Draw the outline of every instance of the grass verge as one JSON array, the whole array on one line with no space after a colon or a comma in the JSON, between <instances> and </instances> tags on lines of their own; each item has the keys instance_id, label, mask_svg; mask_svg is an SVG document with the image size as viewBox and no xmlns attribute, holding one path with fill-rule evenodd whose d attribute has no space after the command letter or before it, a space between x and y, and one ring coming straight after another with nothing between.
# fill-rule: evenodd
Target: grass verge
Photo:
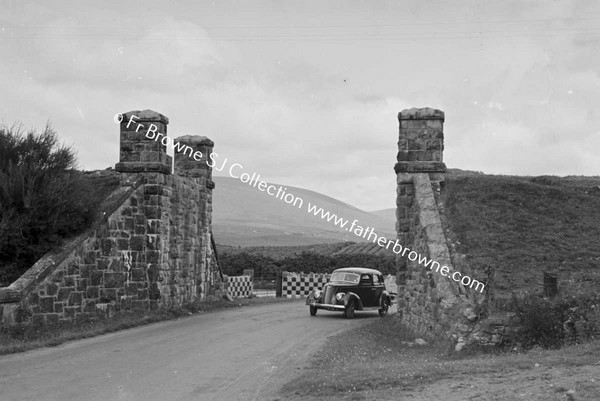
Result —
<instances>
[{"instance_id":1,"label":"grass verge","mask_svg":"<svg viewBox=\"0 0 600 401\"><path fill-rule=\"evenodd\" d=\"M447 379L468 381L477 376L497 375L512 371L536 370L536 361L547 366L555 365L568 368L576 366L600 364L600 341L550 351L537 348L526 353L520 353L492 348L482 348L467 350L460 353L447 353L443 344L415 345L415 336L394 317L387 317L361 327L350 330L330 338L299 376L282 388L281 393L283 399L323 399L340 400L386 399L391 394L407 394L427 388L433 383Z\"/></svg>"},{"instance_id":2,"label":"grass verge","mask_svg":"<svg viewBox=\"0 0 600 401\"><path fill-rule=\"evenodd\" d=\"M225 300L206 301L189 304L179 308L165 309L143 312L120 312L110 317L100 316L93 319L80 320L73 323L66 323L50 326L36 326L23 324L6 327L0 327L0 355L21 352L42 347L55 346L69 341L92 337L104 334L157 322L184 317L197 313L208 312L235 307L240 307L277 302L292 302L285 298L261 297L235 299L232 303Z\"/></svg>"}]
</instances>

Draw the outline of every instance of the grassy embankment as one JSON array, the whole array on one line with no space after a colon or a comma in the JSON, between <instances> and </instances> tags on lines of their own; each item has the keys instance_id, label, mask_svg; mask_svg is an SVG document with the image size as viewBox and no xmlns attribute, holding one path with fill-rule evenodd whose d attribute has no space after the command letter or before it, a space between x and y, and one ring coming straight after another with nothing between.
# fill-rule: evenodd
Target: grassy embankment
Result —
<instances>
[{"instance_id":1,"label":"grassy embankment","mask_svg":"<svg viewBox=\"0 0 600 401\"><path fill-rule=\"evenodd\" d=\"M450 175L446 181L443 199L445 206L444 218L450 229L451 242L455 243L457 252L466 256L466 262L473 267L490 264L496 271L493 285L496 292L521 294L541 291L544 271L558 274L559 286L562 292L579 292L583 289L597 289L600 285L600 248L597 243L600 236L600 177L535 177L493 176L485 175L465 177Z\"/></svg>"}]
</instances>

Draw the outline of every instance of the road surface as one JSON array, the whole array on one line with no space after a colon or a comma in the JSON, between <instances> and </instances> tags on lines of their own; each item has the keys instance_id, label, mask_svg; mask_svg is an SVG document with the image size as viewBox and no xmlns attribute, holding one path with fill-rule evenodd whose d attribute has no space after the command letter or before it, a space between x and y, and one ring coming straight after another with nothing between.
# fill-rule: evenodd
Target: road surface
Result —
<instances>
[{"instance_id":1,"label":"road surface","mask_svg":"<svg viewBox=\"0 0 600 401\"><path fill-rule=\"evenodd\" d=\"M306 306L301 302L283 302L223 310L155 324L47 348L0 357L0 400L224 400L275 400L278 388L289 381L308 360L309 354L317 350L327 337L344 330L379 318L377 312L359 312L354 320L343 319L342 313L321 312L315 317L310 317Z\"/></svg>"}]
</instances>

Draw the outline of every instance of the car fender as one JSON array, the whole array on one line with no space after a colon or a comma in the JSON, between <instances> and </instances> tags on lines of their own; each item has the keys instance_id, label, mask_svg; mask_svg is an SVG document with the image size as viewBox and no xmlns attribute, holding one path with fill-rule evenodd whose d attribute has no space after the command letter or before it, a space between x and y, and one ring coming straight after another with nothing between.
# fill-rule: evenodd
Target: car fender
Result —
<instances>
[{"instance_id":1,"label":"car fender","mask_svg":"<svg viewBox=\"0 0 600 401\"><path fill-rule=\"evenodd\" d=\"M344 306L347 307L349 302L352 300L356 303L354 305L355 310L361 310L363 309L363 305L361 300L359 296L356 294L352 292L348 292L345 296L344 301Z\"/></svg>"},{"instance_id":2,"label":"car fender","mask_svg":"<svg viewBox=\"0 0 600 401\"><path fill-rule=\"evenodd\" d=\"M315 290L311 290L307 296L306 301L306 303L309 303L315 300Z\"/></svg>"},{"instance_id":3,"label":"car fender","mask_svg":"<svg viewBox=\"0 0 600 401\"><path fill-rule=\"evenodd\" d=\"M386 302L388 306L391 306L392 302L392 298L390 294L389 294L387 290L383 290L380 296L379 302L380 306L382 302L382 299Z\"/></svg>"}]
</instances>

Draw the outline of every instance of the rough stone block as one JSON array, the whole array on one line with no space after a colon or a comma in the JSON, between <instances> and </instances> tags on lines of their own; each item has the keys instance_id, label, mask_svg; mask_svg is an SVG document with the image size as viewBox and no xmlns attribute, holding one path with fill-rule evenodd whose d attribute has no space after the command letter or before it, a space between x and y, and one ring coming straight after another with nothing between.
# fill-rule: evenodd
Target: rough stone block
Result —
<instances>
[{"instance_id":1,"label":"rough stone block","mask_svg":"<svg viewBox=\"0 0 600 401\"><path fill-rule=\"evenodd\" d=\"M403 150L402 150L397 153L397 161L409 161L409 151Z\"/></svg>"},{"instance_id":2,"label":"rough stone block","mask_svg":"<svg viewBox=\"0 0 600 401\"><path fill-rule=\"evenodd\" d=\"M103 276L103 272L101 271L93 271L90 278L90 285L93 286L97 286L102 284Z\"/></svg>"},{"instance_id":3,"label":"rough stone block","mask_svg":"<svg viewBox=\"0 0 600 401\"><path fill-rule=\"evenodd\" d=\"M116 240L117 244L117 249L120 250L125 250L129 249L129 240L124 238L119 238Z\"/></svg>"},{"instance_id":4,"label":"rough stone block","mask_svg":"<svg viewBox=\"0 0 600 401\"><path fill-rule=\"evenodd\" d=\"M413 203L413 197L411 196L398 196L396 202L397 206L400 207L411 207Z\"/></svg>"},{"instance_id":5,"label":"rough stone block","mask_svg":"<svg viewBox=\"0 0 600 401\"><path fill-rule=\"evenodd\" d=\"M69 262L66 272L67 275L74 275L79 273L79 264L74 261L70 263Z\"/></svg>"},{"instance_id":6,"label":"rough stone block","mask_svg":"<svg viewBox=\"0 0 600 401\"><path fill-rule=\"evenodd\" d=\"M30 293L28 297L30 304L39 304L39 297L38 293L33 292L31 293Z\"/></svg>"},{"instance_id":7,"label":"rough stone block","mask_svg":"<svg viewBox=\"0 0 600 401\"><path fill-rule=\"evenodd\" d=\"M125 287L125 294L128 295L137 295L138 290L138 286L137 283L135 283L129 282L131 283L127 283Z\"/></svg>"},{"instance_id":8,"label":"rough stone block","mask_svg":"<svg viewBox=\"0 0 600 401\"><path fill-rule=\"evenodd\" d=\"M86 289L87 288L89 279L81 278L80 278L76 280L76 287L77 291L82 291L83 293Z\"/></svg>"},{"instance_id":9,"label":"rough stone block","mask_svg":"<svg viewBox=\"0 0 600 401\"><path fill-rule=\"evenodd\" d=\"M144 300L149 299L148 289L138 289L137 296L138 299L140 300Z\"/></svg>"},{"instance_id":10,"label":"rough stone block","mask_svg":"<svg viewBox=\"0 0 600 401\"><path fill-rule=\"evenodd\" d=\"M40 313L53 313L54 311L54 303L56 299L56 297L52 296L44 296L39 298Z\"/></svg>"},{"instance_id":11,"label":"rough stone block","mask_svg":"<svg viewBox=\"0 0 600 401\"><path fill-rule=\"evenodd\" d=\"M117 299L117 293L116 289L112 288L103 288L101 289L100 290L100 294L99 301L103 303L111 302L115 302Z\"/></svg>"},{"instance_id":12,"label":"rough stone block","mask_svg":"<svg viewBox=\"0 0 600 401\"><path fill-rule=\"evenodd\" d=\"M71 287L63 287L58 290L57 299L57 301L62 302L64 302L68 300L71 292L75 288Z\"/></svg>"},{"instance_id":13,"label":"rough stone block","mask_svg":"<svg viewBox=\"0 0 600 401\"><path fill-rule=\"evenodd\" d=\"M141 268L135 268L131 269L131 280L136 282L140 282L144 280L145 278L145 274L143 269Z\"/></svg>"},{"instance_id":14,"label":"rough stone block","mask_svg":"<svg viewBox=\"0 0 600 401\"><path fill-rule=\"evenodd\" d=\"M94 299L99 298L99 287L97 286L88 286L86 290L86 298Z\"/></svg>"},{"instance_id":15,"label":"rough stone block","mask_svg":"<svg viewBox=\"0 0 600 401\"><path fill-rule=\"evenodd\" d=\"M47 284L46 285L46 295L51 296L53 296L57 294L59 286L54 283L49 283Z\"/></svg>"},{"instance_id":16,"label":"rough stone block","mask_svg":"<svg viewBox=\"0 0 600 401\"><path fill-rule=\"evenodd\" d=\"M43 317L45 317L45 321L47 325L57 325L59 321L59 316L58 314L50 313L52 314L47 314Z\"/></svg>"},{"instance_id":17,"label":"rough stone block","mask_svg":"<svg viewBox=\"0 0 600 401\"><path fill-rule=\"evenodd\" d=\"M93 270L105 270L108 268L109 264L109 259L107 258L98 258L96 262L96 269ZM86 278L90 278L92 275L91 271L90 274L85 276L82 275L82 277ZM110 255L113 256L115 255Z\"/></svg>"},{"instance_id":18,"label":"rough stone block","mask_svg":"<svg viewBox=\"0 0 600 401\"><path fill-rule=\"evenodd\" d=\"M77 307L64 307L64 316L72 319L75 318Z\"/></svg>"},{"instance_id":19,"label":"rough stone block","mask_svg":"<svg viewBox=\"0 0 600 401\"><path fill-rule=\"evenodd\" d=\"M83 308L83 312L85 312L92 313L96 311L96 302L92 300L86 300Z\"/></svg>"},{"instance_id":20,"label":"rough stone block","mask_svg":"<svg viewBox=\"0 0 600 401\"><path fill-rule=\"evenodd\" d=\"M96 255L96 251L86 251L84 255L84 264L89 264L87 265L94 264L95 264L97 253Z\"/></svg>"},{"instance_id":21,"label":"rough stone block","mask_svg":"<svg viewBox=\"0 0 600 401\"><path fill-rule=\"evenodd\" d=\"M72 291L69 296L68 305L70 306L81 305L83 300L83 293L81 292Z\"/></svg>"},{"instance_id":22,"label":"rough stone block","mask_svg":"<svg viewBox=\"0 0 600 401\"><path fill-rule=\"evenodd\" d=\"M105 272L104 275L104 286L107 288L114 288L123 287L124 284L126 279L125 274L120 272Z\"/></svg>"},{"instance_id":23,"label":"rough stone block","mask_svg":"<svg viewBox=\"0 0 600 401\"><path fill-rule=\"evenodd\" d=\"M144 250L145 242L145 236L143 235L133 235L130 239L130 249L134 251L142 251ZM146 227L141 225L142 229Z\"/></svg>"},{"instance_id":24,"label":"rough stone block","mask_svg":"<svg viewBox=\"0 0 600 401\"><path fill-rule=\"evenodd\" d=\"M161 208L156 206L148 206L144 207L144 213L147 219L160 219L161 217Z\"/></svg>"},{"instance_id":25,"label":"rough stone block","mask_svg":"<svg viewBox=\"0 0 600 401\"><path fill-rule=\"evenodd\" d=\"M147 251L146 254L146 259L147 263L155 264L160 263L160 252L158 251Z\"/></svg>"}]
</instances>

